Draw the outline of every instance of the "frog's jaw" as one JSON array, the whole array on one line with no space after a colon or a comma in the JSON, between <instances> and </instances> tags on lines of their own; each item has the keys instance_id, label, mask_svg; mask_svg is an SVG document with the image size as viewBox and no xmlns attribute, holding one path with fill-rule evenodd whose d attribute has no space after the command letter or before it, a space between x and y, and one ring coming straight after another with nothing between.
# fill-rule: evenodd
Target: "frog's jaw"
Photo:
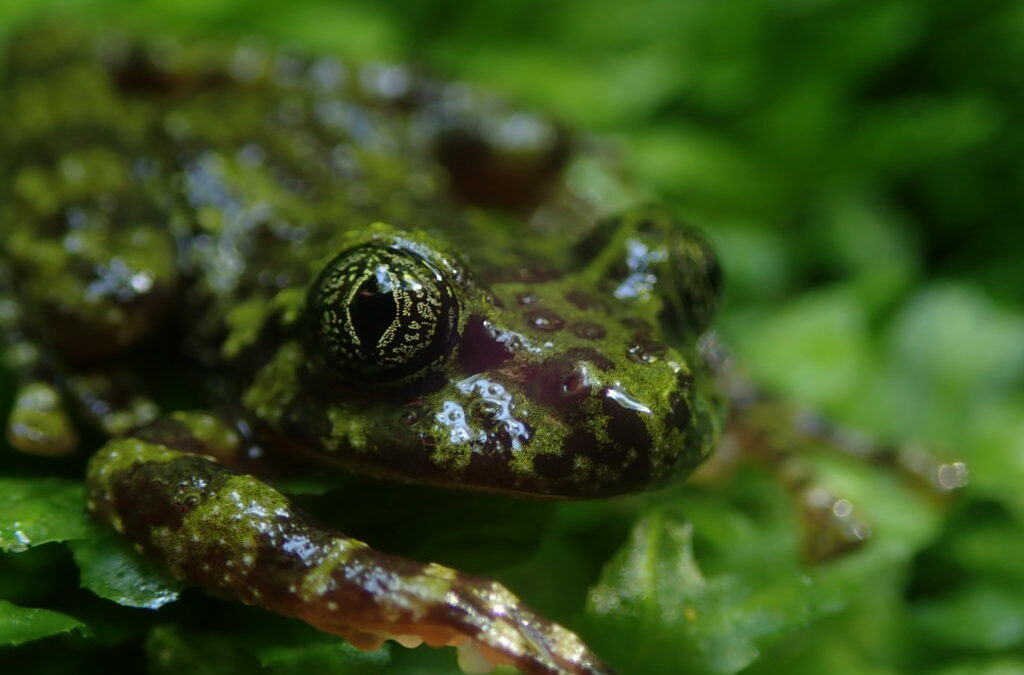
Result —
<instances>
[{"instance_id":1,"label":"frog's jaw","mask_svg":"<svg viewBox=\"0 0 1024 675\"><path fill-rule=\"evenodd\" d=\"M571 333L567 338L547 330L539 337L530 335L527 327L477 313L469 316L456 351L446 370L427 379L403 386L353 385L332 377L300 339L283 342L242 392L241 400L260 444L274 451L296 451L359 474L390 480L548 498L597 498L638 491L694 470L714 447L717 425L713 407L704 399L698 376L680 353L647 337L647 329L630 322L608 327L608 340L600 343ZM537 318L527 309L521 318L526 325ZM583 302L568 291L566 303ZM574 316L563 307L562 316Z\"/></svg>"},{"instance_id":2,"label":"frog's jaw","mask_svg":"<svg viewBox=\"0 0 1024 675\"><path fill-rule=\"evenodd\" d=\"M470 373L466 363L452 364L460 370L416 390L367 393L342 384L328 386L310 369L301 344L289 343L274 356L243 397L261 445L275 451L294 451L352 472L383 479L527 496L554 498L594 498L634 492L689 472L706 457L714 443L717 426L712 406L701 397L693 376L680 362L614 364L595 349L578 349L534 359L506 354L483 372ZM471 338L483 324L466 330Z\"/></svg>"}]
</instances>

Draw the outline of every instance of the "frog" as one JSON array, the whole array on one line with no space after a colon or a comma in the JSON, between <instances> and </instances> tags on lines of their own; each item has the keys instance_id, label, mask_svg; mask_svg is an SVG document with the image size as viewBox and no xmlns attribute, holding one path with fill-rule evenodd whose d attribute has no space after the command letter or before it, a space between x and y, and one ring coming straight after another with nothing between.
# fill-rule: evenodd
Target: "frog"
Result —
<instances>
[{"instance_id":1,"label":"frog","mask_svg":"<svg viewBox=\"0 0 1024 675\"><path fill-rule=\"evenodd\" d=\"M0 320L8 364L19 383L6 437L20 451L60 456L79 446L76 415L108 437L87 467L88 510L186 583L313 624L369 651L392 639L405 646L454 646L467 673L507 664L529 674L609 675L613 672L575 633L535 612L502 584L450 568L387 554L318 522L271 485L278 470L307 464L392 481L540 499L605 499L683 480L712 454L726 415L700 347L720 297L721 269L707 240L666 208L641 203L604 215L568 179L584 151L563 126L459 83L439 80L400 65L355 65L251 39L237 43L135 38L59 25L29 30L9 40L3 86L10 108L2 133L4 182ZM196 368L210 405L202 410L161 410L133 364L156 360Z\"/></svg>"}]
</instances>

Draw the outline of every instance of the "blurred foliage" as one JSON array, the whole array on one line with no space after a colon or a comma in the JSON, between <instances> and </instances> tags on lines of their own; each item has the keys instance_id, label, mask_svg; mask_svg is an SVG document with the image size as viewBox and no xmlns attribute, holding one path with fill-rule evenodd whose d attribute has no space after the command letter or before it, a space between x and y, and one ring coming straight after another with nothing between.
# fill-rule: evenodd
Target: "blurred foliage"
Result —
<instances>
[{"instance_id":1,"label":"blurred foliage","mask_svg":"<svg viewBox=\"0 0 1024 675\"><path fill-rule=\"evenodd\" d=\"M253 32L358 59L407 59L507 94L586 130L622 139L623 157L640 182L709 232L725 262L728 295L719 326L757 380L880 438L917 442L968 461L972 484L953 501L938 505L884 470L822 456L822 476L867 513L878 535L858 552L824 565L800 565L798 524L790 498L760 468L745 468L723 485L684 486L608 504L529 505L530 526L509 506L475 501L497 524L430 518L432 492L385 492L375 513L354 517L360 535L389 531L391 550L435 556L500 578L557 620L569 622L625 673L935 673L962 675L1024 674L1024 274L1019 263L1024 255L1024 5L1016 0L664 0L378 2L169 0L151 2L6 0L0 7L3 31L46 12L148 32L234 36ZM454 672L452 655L394 649L365 657L285 621L190 593L156 613L120 608L76 588L75 566L59 545L29 546L92 536L73 503L77 485L38 476L50 468L4 451L0 511L0 612L0 645L13 645L49 635L57 636L0 651L0 671L84 672L149 663L152 672L187 672ZM74 545L84 584L109 599L141 586L145 568L102 568L109 549ZM448 528L433 546L427 534L441 525ZM73 477L77 465L56 468Z\"/></svg>"}]
</instances>

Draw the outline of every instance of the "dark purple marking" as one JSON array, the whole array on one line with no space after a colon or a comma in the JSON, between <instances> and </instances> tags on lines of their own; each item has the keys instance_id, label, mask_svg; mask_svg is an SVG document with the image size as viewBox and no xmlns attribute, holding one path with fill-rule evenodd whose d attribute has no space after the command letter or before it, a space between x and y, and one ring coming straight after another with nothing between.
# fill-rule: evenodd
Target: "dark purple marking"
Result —
<instances>
[{"instance_id":1,"label":"dark purple marking","mask_svg":"<svg viewBox=\"0 0 1024 675\"><path fill-rule=\"evenodd\" d=\"M675 390L669 397L669 410L666 420L668 427L682 431L689 426L692 419L692 413L687 398L681 390Z\"/></svg>"},{"instance_id":2,"label":"dark purple marking","mask_svg":"<svg viewBox=\"0 0 1024 675\"><path fill-rule=\"evenodd\" d=\"M482 280L487 283L539 283L558 280L562 277L562 273L547 265L540 264L532 266L522 266L498 268L491 269L481 275Z\"/></svg>"},{"instance_id":3,"label":"dark purple marking","mask_svg":"<svg viewBox=\"0 0 1024 675\"><path fill-rule=\"evenodd\" d=\"M584 321L574 323L571 327L572 332L577 336L584 339L593 340L600 340L606 337L606 330L601 326L592 322Z\"/></svg>"},{"instance_id":4,"label":"dark purple marking","mask_svg":"<svg viewBox=\"0 0 1024 675\"><path fill-rule=\"evenodd\" d=\"M591 435L590 440L584 439L575 439L579 433L587 434L578 430L568 436L561 452L537 455L534 459L533 464L534 472L549 480L556 481L564 479L572 474L574 466L574 459L579 453L577 448L586 447L592 447L596 442Z\"/></svg>"},{"instance_id":5,"label":"dark purple marking","mask_svg":"<svg viewBox=\"0 0 1024 675\"><path fill-rule=\"evenodd\" d=\"M487 138L475 129L464 127L444 133L438 140L436 151L439 162L449 173L453 190L458 198L470 204L502 208L517 211L528 211L540 203L554 186L569 152L569 145L565 134L558 130L552 142L541 147L510 149L500 147L493 139Z\"/></svg>"},{"instance_id":6,"label":"dark purple marking","mask_svg":"<svg viewBox=\"0 0 1024 675\"><path fill-rule=\"evenodd\" d=\"M634 339L636 339L640 336L650 336L653 332L653 327L646 320L636 317L626 317L620 319L620 323L626 328L635 332Z\"/></svg>"},{"instance_id":7,"label":"dark purple marking","mask_svg":"<svg viewBox=\"0 0 1024 675\"><path fill-rule=\"evenodd\" d=\"M526 317L528 324L535 329L544 332L555 332L564 327L564 320L559 316L553 312L543 309L537 309L528 313Z\"/></svg>"},{"instance_id":8,"label":"dark purple marking","mask_svg":"<svg viewBox=\"0 0 1024 675\"><path fill-rule=\"evenodd\" d=\"M610 309L607 303L603 300L592 296L582 291L574 290L565 293L565 298L576 307L582 310L606 313Z\"/></svg>"},{"instance_id":9,"label":"dark purple marking","mask_svg":"<svg viewBox=\"0 0 1024 675\"><path fill-rule=\"evenodd\" d=\"M204 454L204 445L185 424L170 417L163 417L133 432L133 436L150 443L167 446L183 452L198 454Z\"/></svg>"},{"instance_id":10,"label":"dark purple marking","mask_svg":"<svg viewBox=\"0 0 1024 675\"><path fill-rule=\"evenodd\" d=\"M485 325L482 317L474 315L469 318L460 340L458 348L458 354L459 364L466 373L473 374L491 371L499 368L505 364L512 356L507 346L495 338Z\"/></svg>"},{"instance_id":11,"label":"dark purple marking","mask_svg":"<svg viewBox=\"0 0 1024 675\"><path fill-rule=\"evenodd\" d=\"M135 49L125 58L114 64L112 73L114 83L118 90L128 96L181 96L192 95L204 91L226 89L232 79L223 71L218 69L189 71L181 69L172 71L162 68L143 50Z\"/></svg>"},{"instance_id":12,"label":"dark purple marking","mask_svg":"<svg viewBox=\"0 0 1024 675\"><path fill-rule=\"evenodd\" d=\"M181 527L185 518L199 505L216 494L232 472L200 455L185 455L164 463L144 462L131 465L113 481L113 502L104 506L122 517L125 535L137 542L148 543L153 529L161 526L176 530ZM163 495L178 495L175 499L164 498ZM153 498L158 493L162 498Z\"/></svg>"},{"instance_id":13,"label":"dark purple marking","mask_svg":"<svg viewBox=\"0 0 1024 675\"><path fill-rule=\"evenodd\" d=\"M620 485L642 486L649 482L651 471L650 453L652 440L641 417L644 413L625 407L619 402L608 395L609 390L605 389L602 398L602 408L608 416L608 433L612 440L611 444L603 446L593 457L596 461L616 465L621 464L626 458L629 450L635 450L635 456L626 463L622 470Z\"/></svg>"}]
</instances>

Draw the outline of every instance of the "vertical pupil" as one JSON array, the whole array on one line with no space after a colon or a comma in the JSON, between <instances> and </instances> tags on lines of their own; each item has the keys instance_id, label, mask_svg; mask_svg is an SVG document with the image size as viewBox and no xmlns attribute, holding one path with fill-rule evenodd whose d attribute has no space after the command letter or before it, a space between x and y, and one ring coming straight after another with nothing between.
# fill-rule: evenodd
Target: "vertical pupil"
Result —
<instances>
[{"instance_id":1,"label":"vertical pupil","mask_svg":"<svg viewBox=\"0 0 1024 675\"><path fill-rule=\"evenodd\" d=\"M353 327L364 349L376 349L382 336L395 320L397 309L392 285L375 275L365 280L351 299L349 309Z\"/></svg>"},{"instance_id":2,"label":"vertical pupil","mask_svg":"<svg viewBox=\"0 0 1024 675\"><path fill-rule=\"evenodd\" d=\"M308 295L309 322L307 334L330 366L346 379L375 378L385 381L415 376L435 367L452 351L457 334L459 305L450 285L428 261L415 253L369 244L342 252L324 268Z\"/></svg>"}]
</instances>

